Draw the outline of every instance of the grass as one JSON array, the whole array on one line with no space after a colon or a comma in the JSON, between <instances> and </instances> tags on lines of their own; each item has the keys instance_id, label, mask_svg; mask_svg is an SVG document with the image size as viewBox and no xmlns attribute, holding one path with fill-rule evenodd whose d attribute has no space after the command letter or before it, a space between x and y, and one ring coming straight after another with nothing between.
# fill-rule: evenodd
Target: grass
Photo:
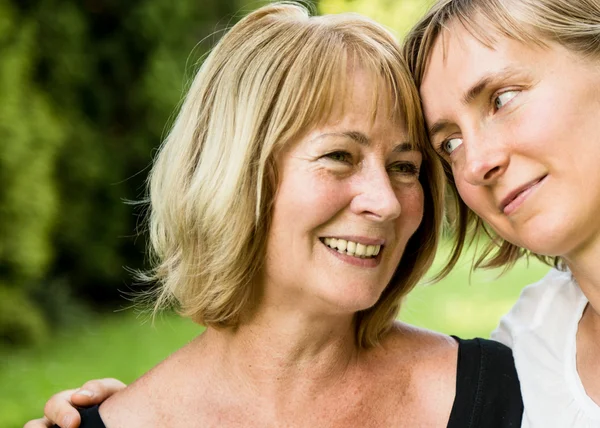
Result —
<instances>
[{"instance_id":1,"label":"grass","mask_svg":"<svg viewBox=\"0 0 600 428\"><path fill-rule=\"evenodd\" d=\"M130 311L87 321L84 325L74 326L55 335L47 346L20 350L16 352L0 354L0 427L22 427L26 420L40 416L45 402L51 395L60 390L79 386L86 380L103 377L117 377L129 383L200 332L200 327L187 320L172 316L166 316L156 322L155 326L142 322Z\"/></svg>"},{"instance_id":2,"label":"grass","mask_svg":"<svg viewBox=\"0 0 600 428\"><path fill-rule=\"evenodd\" d=\"M523 287L539 280L548 272L549 267L536 260L519 261L515 267L502 275L500 269L470 271L471 258L468 253L459 262L448 277L436 284L418 286L409 294L400 314L400 319L409 323L445 333L457 335L464 338L479 337L488 337L498 323L502 315L508 312L518 298ZM446 252L444 248L431 270L436 271L441 265Z\"/></svg>"},{"instance_id":3,"label":"grass","mask_svg":"<svg viewBox=\"0 0 600 428\"><path fill-rule=\"evenodd\" d=\"M201 332L201 327L172 315L165 315L153 326L135 317L131 310L87 321L55 334L48 346L8 352L0 349L0 427L21 427L26 420L40 416L45 401L54 393L60 390L79 386L88 379L111 376L130 382ZM549 268L537 262L521 263L501 278L498 271L483 271L474 273L469 281L469 261L462 261L445 281L433 285L417 287L409 296L401 312L401 319L410 323L467 338L477 336L488 337L500 318L515 302L523 286L542 277Z\"/></svg>"}]
</instances>

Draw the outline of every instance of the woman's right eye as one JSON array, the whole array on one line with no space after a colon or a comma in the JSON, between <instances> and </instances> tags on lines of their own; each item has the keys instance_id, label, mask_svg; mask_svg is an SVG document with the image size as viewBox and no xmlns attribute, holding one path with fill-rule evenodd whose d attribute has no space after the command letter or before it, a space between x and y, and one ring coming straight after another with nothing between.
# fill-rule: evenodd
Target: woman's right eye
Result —
<instances>
[{"instance_id":1,"label":"woman's right eye","mask_svg":"<svg viewBox=\"0 0 600 428\"><path fill-rule=\"evenodd\" d=\"M460 138L451 138L446 140L441 144L441 148L443 152L449 155L457 148L462 144L462 139Z\"/></svg>"}]
</instances>

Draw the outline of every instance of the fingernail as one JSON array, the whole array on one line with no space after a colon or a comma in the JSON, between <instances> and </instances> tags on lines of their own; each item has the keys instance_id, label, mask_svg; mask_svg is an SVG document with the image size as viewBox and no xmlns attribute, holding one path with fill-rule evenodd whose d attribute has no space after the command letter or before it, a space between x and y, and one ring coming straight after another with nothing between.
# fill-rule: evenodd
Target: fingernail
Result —
<instances>
[{"instance_id":1,"label":"fingernail","mask_svg":"<svg viewBox=\"0 0 600 428\"><path fill-rule=\"evenodd\" d=\"M72 419L72 417L68 415L67 415L63 418L62 427L63 428L70 428Z\"/></svg>"},{"instance_id":2,"label":"fingernail","mask_svg":"<svg viewBox=\"0 0 600 428\"><path fill-rule=\"evenodd\" d=\"M94 395L95 394L91 391L84 389L80 389L76 391L75 390L75 394L83 395L89 397L93 397Z\"/></svg>"}]
</instances>

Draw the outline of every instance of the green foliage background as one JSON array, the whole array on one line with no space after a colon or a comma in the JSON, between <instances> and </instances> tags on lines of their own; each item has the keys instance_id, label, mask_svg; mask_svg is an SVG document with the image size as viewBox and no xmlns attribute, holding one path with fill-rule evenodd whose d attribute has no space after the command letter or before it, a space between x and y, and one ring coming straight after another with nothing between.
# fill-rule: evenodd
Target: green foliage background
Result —
<instances>
[{"instance_id":1,"label":"green foliage background","mask_svg":"<svg viewBox=\"0 0 600 428\"><path fill-rule=\"evenodd\" d=\"M141 199L147 169L191 76L203 55L229 25L245 12L266 2L235 0L148 0L131 2L118 0L57 1L53 0L0 0L0 221L0 344L28 344L42 341L52 329L85 315L85 305L97 307L117 300L120 290L127 290L132 278L123 267L141 268L144 264L144 238L135 239L136 228L143 213L124 202Z\"/></svg>"},{"instance_id":2,"label":"green foliage background","mask_svg":"<svg viewBox=\"0 0 600 428\"><path fill-rule=\"evenodd\" d=\"M319 3L319 9L321 13L355 12L367 16L388 27L401 39L408 31L427 10L434 0L321 0Z\"/></svg>"}]
</instances>

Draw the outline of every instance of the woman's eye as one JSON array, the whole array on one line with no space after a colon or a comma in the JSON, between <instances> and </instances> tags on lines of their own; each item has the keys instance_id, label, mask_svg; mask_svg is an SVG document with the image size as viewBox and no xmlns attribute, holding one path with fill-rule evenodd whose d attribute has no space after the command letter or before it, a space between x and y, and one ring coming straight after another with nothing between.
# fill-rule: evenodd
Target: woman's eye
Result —
<instances>
[{"instance_id":1,"label":"woman's eye","mask_svg":"<svg viewBox=\"0 0 600 428\"><path fill-rule=\"evenodd\" d=\"M411 162L400 162L392 165L390 168L393 172L399 173L404 175L419 176L419 167L415 164Z\"/></svg>"},{"instance_id":2,"label":"woman's eye","mask_svg":"<svg viewBox=\"0 0 600 428\"><path fill-rule=\"evenodd\" d=\"M452 138L447 140L446 140L442 143L441 147L446 154L450 154L463 143L461 138Z\"/></svg>"},{"instance_id":3,"label":"woman's eye","mask_svg":"<svg viewBox=\"0 0 600 428\"><path fill-rule=\"evenodd\" d=\"M325 155L325 157L334 161L350 163L352 159L352 157L350 153L342 151L336 151Z\"/></svg>"},{"instance_id":4,"label":"woman's eye","mask_svg":"<svg viewBox=\"0 0 600 428\"><path fill-rule=\"evenodd\" d=\"M503 107L509 102L517 95L519 91L513 90L511 91L507 91L502 93L495 97L494 102L494 106L496 110L497 110Z\"/></svg>"}]
</instances>

